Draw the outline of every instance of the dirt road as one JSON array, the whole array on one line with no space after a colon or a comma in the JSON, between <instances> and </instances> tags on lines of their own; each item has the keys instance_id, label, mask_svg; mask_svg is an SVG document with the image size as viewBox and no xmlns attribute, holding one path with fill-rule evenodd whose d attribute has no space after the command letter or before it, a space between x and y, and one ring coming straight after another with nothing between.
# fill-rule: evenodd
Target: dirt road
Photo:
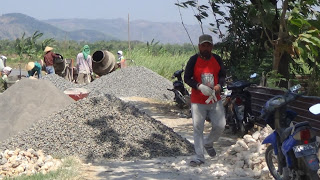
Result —
<instances>
[{"instance_id":1,"label":"dirt road","mask_svg":"<svg viewBox=\"0 0 320 180\"><path fill-rule=\"evenodd\" d=\"M189 167L188 163L191 157L180 156L178 157L164 157L148 160L147 160L112 162L111 161L105 162L98 162L91 164L86 164L83 169L83 178L93 180L103 179L116 180L139 179L172 179L185 180L211 179L214 177L208 173L203 173L201 168L193 168ZM123 100L133 102L141 110L150 115L157 120L170 127L176 132L193 143L192 119L184 117L186 112L178 109L172 104L157 102L149 99L136 97L129 98L122 98ZM228 133L224 133L219 142L214 143L217 153L221 152L221 148L230 146L236 142L237 137ZM208 161L204 166L210 166L211 163L217 162L217 158L211 158L207 155L205 155ZM207 133L209 129L209 124L207 121L205 127ZM249 178L238 178L235 179L251 179Z\"/></svg>"}]
</instances>

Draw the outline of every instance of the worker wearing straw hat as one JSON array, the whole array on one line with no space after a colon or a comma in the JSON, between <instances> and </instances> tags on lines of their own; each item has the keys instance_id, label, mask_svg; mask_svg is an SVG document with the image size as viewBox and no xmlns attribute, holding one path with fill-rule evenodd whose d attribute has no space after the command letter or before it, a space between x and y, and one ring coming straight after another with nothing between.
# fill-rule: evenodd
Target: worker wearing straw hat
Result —
<instances>
[{"instance_id":1,"label":"worker wearing straw hat","mask_svg":"<svg viewBox=\"0 0 320 180\"><path fill-rule=\"evenodd\" d=\"M26 69L28 72L28 77L32 77L37 73L38 78L41 78L42 76L41 71L42 67L41 67L40 63L36 62L30 62L26 65Z\"/></svg>"},{"instance_id":2,"label":"worker wearing straw hat","mask_svg":"<svg viewBox=\"0 0 320 180\"><path fill-rule=\"evenodd\" d=\"M44 51L45 55L44 56L44 60L46 67L46 72L49 74L55 74L55 71L53 66L54 62L54 58L59 58L60 56L52 52L53 48L48 46L46 46Z\"/></svg>"}]
</instances>

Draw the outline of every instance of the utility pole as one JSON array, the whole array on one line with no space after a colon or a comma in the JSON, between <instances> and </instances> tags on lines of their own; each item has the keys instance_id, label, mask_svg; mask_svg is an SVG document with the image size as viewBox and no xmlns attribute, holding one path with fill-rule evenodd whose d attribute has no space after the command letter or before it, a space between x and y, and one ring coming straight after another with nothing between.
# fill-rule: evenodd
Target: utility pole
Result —
<instances>
[{"instance_id":1,"label":"utility pole","mask_svg":"<svg viewBox=\"0 0 320 180\"><path fill-rule=\"evenodd\" d=\"M130 49L131 51L130 42L130 25L129 12L128 14L128 59L130 56Z\"/></svg>"}]
</instances>

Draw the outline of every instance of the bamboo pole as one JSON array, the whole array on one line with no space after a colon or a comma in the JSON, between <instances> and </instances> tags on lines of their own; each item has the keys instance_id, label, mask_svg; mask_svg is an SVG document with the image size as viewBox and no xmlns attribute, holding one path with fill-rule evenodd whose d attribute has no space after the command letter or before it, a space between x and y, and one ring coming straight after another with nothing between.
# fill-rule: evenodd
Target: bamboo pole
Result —
<instances>
[{"instance_id":1,"label":"bamboo pole","mask_svg":"<svg viewBox=\"0 0 320 180\"><path fill-rule=\"evenodd\" d=\"M131 51L130 42L130 25L129 12L128 15L128 56L127 56L129 60L130 56L130 49Z\"/></svg>"}]
</instances>

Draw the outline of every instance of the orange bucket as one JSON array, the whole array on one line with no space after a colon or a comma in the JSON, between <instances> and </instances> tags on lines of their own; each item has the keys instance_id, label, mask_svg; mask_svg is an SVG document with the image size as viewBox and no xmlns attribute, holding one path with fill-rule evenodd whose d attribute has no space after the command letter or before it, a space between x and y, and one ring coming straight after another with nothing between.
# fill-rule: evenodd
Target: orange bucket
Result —
<instances>
[{"instance_id":1,"label":"orange bucket","mask_svg":"<svg viewBox=\"0 0 320 180\"><path fill-rule=\"evenodd\" d=\"M77 101L84 98L88 96L90 92L88 92L90 91L84 88L70 88L68 89L67 89L63 92L66 94L70 97L76 101Z\"/></svg>"}]
</instances>

